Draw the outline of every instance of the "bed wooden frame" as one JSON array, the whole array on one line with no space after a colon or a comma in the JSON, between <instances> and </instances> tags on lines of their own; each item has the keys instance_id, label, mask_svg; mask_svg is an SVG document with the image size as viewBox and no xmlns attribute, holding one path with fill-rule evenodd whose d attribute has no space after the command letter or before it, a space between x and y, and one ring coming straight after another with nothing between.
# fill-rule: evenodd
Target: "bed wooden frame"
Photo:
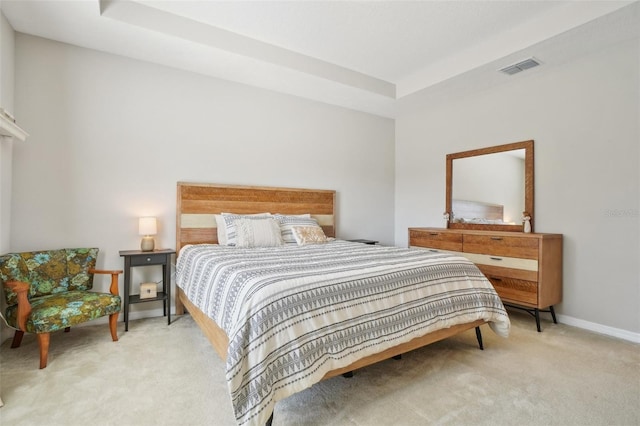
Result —
<instances>
[{"instance_id":1,"label":"bed wooden frame","mask_svg":"<svg viewBox=\"0 0 640 426\"><path fill-rule=\"evenodd\" d=\"M300 189L271 187L220 185L215 184L178 182L177 186L176 233L176 246L178 251L187 244L217 243L217 233L214 215L226 212L247 214L264 212L288 214L298 214L309 213L316 218L327 236L336 237L335 208L335 190ZM328 372L322 380L351 372L356 369L382 361L474 328L481 349L483 349L479 326L485 323L482 319L471 323L462 324L433 332L405 343L361 359L346 367ZM182 315L185 308L199 326L223 361L227 356L228 338L225 333L216 323L190 302L184 293L180 288L176 288L176 315Z\"/></svg>"}]
</instances>

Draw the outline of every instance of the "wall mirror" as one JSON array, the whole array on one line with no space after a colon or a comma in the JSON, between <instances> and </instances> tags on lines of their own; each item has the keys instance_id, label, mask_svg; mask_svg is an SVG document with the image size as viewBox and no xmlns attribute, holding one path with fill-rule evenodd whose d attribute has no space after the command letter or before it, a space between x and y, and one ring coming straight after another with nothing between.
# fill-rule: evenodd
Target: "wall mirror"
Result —
<instances>
[{"instance_id":1,"label":"wall mirror","mask_svg":"<svg viewBox=\"0 0 640 426\"><path fill-rule=\"evenodd\" d=\"M470 229L524 232L523 217L528 215L533 232L534 196L534 163L533 140L524 141L446 155L446 207L445 214L448 218L447 227L455 229Z\"/></svg>"}]
</instances>

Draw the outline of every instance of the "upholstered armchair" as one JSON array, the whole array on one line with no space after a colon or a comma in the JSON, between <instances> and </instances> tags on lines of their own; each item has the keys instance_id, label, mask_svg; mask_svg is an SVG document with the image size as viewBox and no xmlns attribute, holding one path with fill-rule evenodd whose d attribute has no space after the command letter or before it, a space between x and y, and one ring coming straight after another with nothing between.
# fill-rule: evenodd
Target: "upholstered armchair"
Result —
<instances>
[{"instance_id":1,"label":"upholstered armchair","mask_svg":"<svg viewBox=\"0 0 640 426\"><path fill-rule=\"evenodd\" d=\"M3 285L5 298L7 303L6 320L9 325L16 329L11 347L16 348L20 346L25 332L36 333L40 350L40 369L45 368L47 363L50 333L63 329L68 332L72 326L108 315L112 340L117 342L117 322L122 300L118 294L118 277L122 270L95 270L98 248L79 248L17 253L12 253L0 256L0 279ZM92 292L94 274L111 274L110 293Z\"/></svg>"}]
</instances>

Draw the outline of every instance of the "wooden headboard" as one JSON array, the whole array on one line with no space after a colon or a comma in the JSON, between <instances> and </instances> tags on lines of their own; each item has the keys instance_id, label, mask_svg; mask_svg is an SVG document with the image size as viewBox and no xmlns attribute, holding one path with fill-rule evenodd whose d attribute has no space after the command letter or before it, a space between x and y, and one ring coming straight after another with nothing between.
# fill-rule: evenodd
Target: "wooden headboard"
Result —
<instances>
[{"instance_id":1,"label":"wooden headboard","mask_svg":"<svg viewBox=\"0 0 640 426\"><path fill-rule=\"evenodd\" d=\"M217 243L217 232L215 214L226 213L248 214L265 212L287 214L301 214L310 213L318 222L327 236L336 237L335 216L335 190L297 189L291 188L223 185L200 183L177 182L176 229L176 251L188 244Z\"/></svg>"}]
</instances>

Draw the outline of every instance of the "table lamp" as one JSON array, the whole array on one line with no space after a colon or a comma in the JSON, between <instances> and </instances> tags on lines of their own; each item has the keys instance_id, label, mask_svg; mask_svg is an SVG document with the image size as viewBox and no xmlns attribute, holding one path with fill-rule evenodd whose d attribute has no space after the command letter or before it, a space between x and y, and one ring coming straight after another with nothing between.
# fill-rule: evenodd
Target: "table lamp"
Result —
<instances>
[{"instance_id":1,"label":"table lamp","mask_svg":"<svg viewBox=\"0 0 640 426\"><path fill-rule=\"evenodd\" d=\"M155 217L140 217L139 220L139 235L143 235L141 242L141 251L153 251L155 246L155 242L153 237L157 232L157 223Z\"/></svg>"}]
</instances>

